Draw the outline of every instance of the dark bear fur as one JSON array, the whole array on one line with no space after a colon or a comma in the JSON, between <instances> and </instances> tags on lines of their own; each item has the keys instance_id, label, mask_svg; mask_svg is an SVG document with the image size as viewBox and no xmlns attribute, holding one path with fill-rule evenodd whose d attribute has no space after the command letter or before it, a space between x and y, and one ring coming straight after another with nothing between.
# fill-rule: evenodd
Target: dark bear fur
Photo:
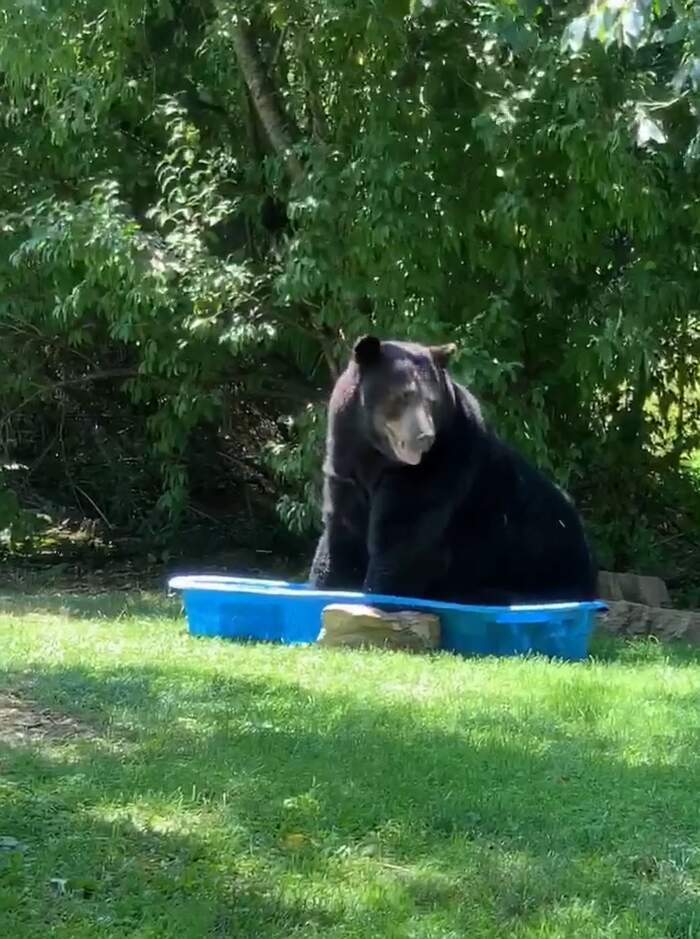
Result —
<instances>
[{"instance_id":1,"label":"dark bear fur","mask_svg":"<svg viewBox=\"0 0 700 939\"><path fill-rule=\"evenodd\" d=\"M324 490L324 529L313 560L310 582L318 588L335 588L481 604L509 604L587 600L595 597L595 569L578 513L563 492L485 426L478 402L468 390L452 380L444 369L453 347L430 347L365 337L357 343L352 361L337 381L330 400Z\"/></svg>"}]
</instances>

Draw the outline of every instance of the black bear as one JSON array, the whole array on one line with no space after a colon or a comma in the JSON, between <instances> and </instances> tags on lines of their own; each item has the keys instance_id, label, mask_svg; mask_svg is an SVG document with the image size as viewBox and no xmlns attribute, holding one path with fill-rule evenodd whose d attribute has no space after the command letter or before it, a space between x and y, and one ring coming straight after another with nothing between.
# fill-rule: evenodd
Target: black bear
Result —
<instances>
[{"instance_id":1,"label":"black bear","mask_svg":"<svg viewBox=\"0 0 700 939\"><path fill-rule=\"evenodd\" d=\"M449 377L446 367L454 346L426 346L365 336L356 343L351 361L336 383L330 400L324 478L324 527L311 568L310 583L321 590L333 588L479 604L504 604L575 601L595 598L596 572L578 513L566 496L550 481L503 441L485 424L476 397Z\"/></svg>"}]
</instances>

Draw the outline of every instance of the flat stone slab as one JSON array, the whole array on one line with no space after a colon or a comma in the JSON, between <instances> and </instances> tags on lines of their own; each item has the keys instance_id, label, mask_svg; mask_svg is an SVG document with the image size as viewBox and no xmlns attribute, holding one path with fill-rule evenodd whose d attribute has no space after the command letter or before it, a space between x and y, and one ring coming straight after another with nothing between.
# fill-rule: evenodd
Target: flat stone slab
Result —
<instances>
[{"instance_id":1,"label":"flat stone slab","mask_svg":"<svg viewBox=\"0 0 700 939\"><path fill-rule=\"evenodd\" d=\"M653 607L662 607L670 605L670 598L665 582L658 577L637 575L638 574L600 571L598 577L598 596L602 599L608 601L627 601Z\"/></svg>"},{"instance_id":2,"label":"flat stone slab","mask_svg":"<svg viewBox=\"0 0 700 939\"><path fill-rule=\"evenodd\" d=\"M324 646L349 647L375 647L413 651L428 651L440 647L440 620L436 614L401 610L383 611L369 605L330 604L322 611L322 627L317 643Z\"/></svg>"},{"instance_id":3,"label":"flat stone slab","mask_svg":"<svg viewBox=\"0 0 700 939\"><path fill-rule=\"evenodd\" d=\"M695 645L700 645L700 611L674 610L650 607L644 604L634 603L626 601L608 601L609 612L601 614L599 622L602 629L615 634L625 636L654 636L663 641L679 640Z\"/></svg>"}]
</instances>

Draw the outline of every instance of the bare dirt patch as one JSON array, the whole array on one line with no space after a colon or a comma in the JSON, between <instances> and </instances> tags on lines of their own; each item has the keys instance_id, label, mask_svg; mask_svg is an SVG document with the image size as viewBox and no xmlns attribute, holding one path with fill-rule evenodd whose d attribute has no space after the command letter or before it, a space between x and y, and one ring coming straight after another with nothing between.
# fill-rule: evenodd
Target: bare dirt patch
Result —
<instances>
[{"instance_id":1,"label":"bare dirt patch","mask_svg":"<svg viewBox=\"0 0 700 939\"><path fill-rule=\"evenodd\" d=\"M46 739L58 740L76 737L85 737L89 735L88 728L73 718L40 707L34 702L11 692L0 692L0 743L9 744L28 744Z\"/></svg>"}]
</instances>

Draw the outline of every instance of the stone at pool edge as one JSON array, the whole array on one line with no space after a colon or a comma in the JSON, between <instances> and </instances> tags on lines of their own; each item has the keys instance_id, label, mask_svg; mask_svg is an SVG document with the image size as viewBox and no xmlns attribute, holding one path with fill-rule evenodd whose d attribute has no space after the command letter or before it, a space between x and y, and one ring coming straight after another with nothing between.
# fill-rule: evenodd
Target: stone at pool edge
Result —
<instances>
[{"instance_id":1,"label":"stone at pool edge","mask_svg":"<svg viewBox=\"0 0 700 939\"><path fill-rule=\"evenodd\" d=\"M323 609L321 629L317 643L324 646L357 648L364 647L411 651L428 651L440 648L441 627L439 618L436 614L405 610L382 611L370 605L330 604Z\"/></svg>"},{"instance_id":2,"label":"stone at pool edge","mask_svg":"<svg viewBox=\"0 0 700 939\"><path fill-rule=\"evenodd\" d=\"M598 597L605 601L626 601L651 607L665 607L670 606L670 597L665 582L658 577L639 575L631 573L600 571L598 575Z\"/></svg>"}]
</instances>

